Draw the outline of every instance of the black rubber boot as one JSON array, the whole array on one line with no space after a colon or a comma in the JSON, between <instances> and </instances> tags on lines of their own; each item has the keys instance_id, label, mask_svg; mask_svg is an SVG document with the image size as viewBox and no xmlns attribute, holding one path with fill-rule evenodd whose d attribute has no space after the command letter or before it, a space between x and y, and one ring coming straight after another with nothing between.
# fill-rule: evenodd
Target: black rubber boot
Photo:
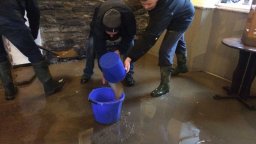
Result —
<instances>
[{"instance_id":1,"label":"black rubber boot","mask_svg":"<svg viewBox=\"0 0 256 144\"><path fill-rule=\"evenodd\" d=\"M154 97L162 96L163 95L169 92L169 81L171 70L171 66L166 66L168 67L160 67L161 79L160 85L154 90L151 92L151 96Z\"/></svg>"},{"instance_id":2,"label":"black rubber boot","mask_svg":"<svg viewBox=\"0 0 256 144\"><path fill-rule=\"evenodd\" d=\"M42 61L38 63L34 63L32 64L35 71L36 75L41 82L42 82L44 89L45 95L47 95L47 96L55 93L61 90L64 85L64 81L62 80L57 81L53 80L51 75L49 71L48 64L46 61Z\"/></svg>"},{"instance_id":3,"label":"black rubber boot","mask_svg":"<svg viewBox=\"0 0 256 144\"><path fill-rule=\"evenodd\" d=\"M188 68L186 64L187 60L186 55L184 54L176 54L177 60L177 67L173 70L171 74L172 76L176 76L180 73L184 73L188 72Z\"/></svg>"},{"instance_id":4,"label":"black rubber boot","mask_svg":"<svg viewBox=\"0 0 256 144\"><path fill-rule=\"evenodd\" d=\"M84 84L88 82L91 78L91 76L84 74L81 76L80 83L83 84Z\"/></svg>"},{"instance_id":5,"label":"black rubber boot","mask_svg":"<svg viewBox=\"0 0 256 144\"><path fill-rule=\"evenodd\" d=\"M0 75L3 85L5 92L5 99L7 100L11 100L15 99L15 97L17 93L17 87L14 85L11 71L10 63L7 61L5 62L1 62L0 65Z\"/></svg>"},{"instance_id":6,"label":"black rubber boot","mask_svg":"<svg viewBox=\"0 0 256 144\"><path fill-rule=\"evenodd\" d=\"M133 77L131 73L127 73L125 78L124 81L126 86L130 87L135 85L135 79L134 81Z\"/></svg>"}]
</instances>

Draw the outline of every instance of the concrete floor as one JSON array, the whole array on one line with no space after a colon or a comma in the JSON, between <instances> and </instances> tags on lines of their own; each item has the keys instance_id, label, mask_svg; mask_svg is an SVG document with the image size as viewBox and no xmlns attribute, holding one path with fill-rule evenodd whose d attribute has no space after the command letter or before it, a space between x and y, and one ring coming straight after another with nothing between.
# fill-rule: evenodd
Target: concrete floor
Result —
<instances>
[{"instance_id":1,"label":"concrete floor","mask_svg":"<svg viewBox=\"0 0 256 144\"><path fill-rule=\"evenodd\" d=\"M97 87L101 87L100 73L97 67L92 79L88 84L80 85L80 78L84 64L83 60L53 65L50 68L54 77L64 77L66 81L63 91L48 97L44 96L42 87L40 83L37 79L30 84L19 86L19 92L17 98L13 101L4 101L3 90L0 89L1 98L0 101L0 143L3 144L122 144L198 144L202 143L217 144L256 144L256 115L254 111L249 111L238 102L234 100L216 101L211 97L216 94L225 94L221 87L230 84L225 81L202 72L191 72L171 79L171 92L159 98L152 98L149 94L159 83L159 70L156 64L156 59L148 55L136 63L135 72L136 85L133 87L125 87L126 98L124 102L120 121L111 125L101 125L95 122L91 108L87 98L91 90ZM17 75L16 80L20 77L30 76L32 72L29 67L15 70ZM250 101L252 103L256 104L256 102Z\"/></svg>"}]
</instances>

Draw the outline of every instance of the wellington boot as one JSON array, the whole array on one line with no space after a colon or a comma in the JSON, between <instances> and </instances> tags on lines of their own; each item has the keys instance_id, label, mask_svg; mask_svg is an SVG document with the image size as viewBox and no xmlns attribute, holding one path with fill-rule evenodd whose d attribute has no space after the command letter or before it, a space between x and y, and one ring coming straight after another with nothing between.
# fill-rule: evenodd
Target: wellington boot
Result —
<instances>
[{"instance_id":1,"label":"wellington boot","mask_svg":"<svg viewBox=\"0 0 256 144\"><path fill-rule=\"evenodd\" d=\"M81 76L80 83L83 84L84 84L90 81L91 78L92 77L86 74L84 74Z\"/></svg>"},{"instance_id":2,"label":"wellington boot","mask_svg":"<svg viewBox=\"0 0 256 144\"><path fill-rule=\"evenodd\" d=\"M172 76L176 76L180 73L184 73L188 72L188 68L186 64L187 61L186 56L185 54L176 54L177 60L177 67L173 70L171 74Z\"/></svg>"},{"instance_id":3,"label":"wellington boot","mask_svg":"<svg viewBox=\"0 0 256 144\"><path fill-rule=\"evenodd\" d=\"M64 81L62 80L57 81L53 80L51 75L49 71L48 64L46 61L42 61L38 63L34 63L32 64L35 71L36 75L41 82L42 82L44 89L45 95L50 95L55 93L61 90L64 85Z\"/></svg>"},{"instance_id":4,"label":"wellington boot","mask_svg":"<svg viewBox=\"0 0 256 144\"><path fill-rule=\"evenodd\" d=\"M15 99L16 95L18 91L17 87L12 83L8 83L10 84L4 85L5 93L5 99L7 100L11 100Z\"/></svg>"},{"instance_id":5,"label":"wellington boot","mask_svg":"<svg viewBox=\"0 0 256 144\"><path fill-rule=\"evenodd\" d=\"M52 79L51 79L47 81L43 84L44 87L45 95L48 96L60 91L64 85L64 81L62 80L56 81Z\"/></svg>"},{"instance_id":6,"label":"wellington boot","mask_svg":"<svg viewBox=\"0 0 256 144\"><path fill-rule=\"evenodd\" d=\"M154 97L162 96L163 95L169 92L169 85L167 84L160 84L156 89L151 92L151 96Z\"/></svg>"},{"instance_id":7,"label":"wellington boot","mask_svg":"<svg viewBox=\"0 0 256 144\"><path fill-rule=\"evenodd\" d=\"M161 80L160 84L156 89L151 92L151 96L154 97L162 96L163 95L169 92L169 81L171 70L171 66L166 66L168 67L160 67L161 76Z\"/></svg>"},{"instance_id":8,"label":"wellington boot","mask_svg":"<svg viewBox=\"0 0 256 144\"><path fill-rule=\"evenodd\" d=\"M188 68L186 64L182 65L179 65L175 68L171 74L172 76L176 76L180 73L184 73L188 72Z\"/></svg>"},{"instance_id":9,"label":"wellington boot","mask_svg":"<svg viewBox=\"0 0 256 144\"><path fill-rule=\"evenodd\" d=\"M7 61L3 62L1 62L0 65L0 75L2 82L5 92L5 99L7 100L11 100L15 99L15 97L17 93L17 87L14 85L11 71L10 63Z\"/></svg>"},{"instance_id":10,"label":"wellington boot","mask_svg":"<svg viewBox=\"0 0 256 144\"><path fill-rule=\"evenodd\" d=\"M131 87L135 85L135 79L134 81L133 77L131 73L127 73L125 78L124 81L126 86Z\"/></svg>"}]
</instances>

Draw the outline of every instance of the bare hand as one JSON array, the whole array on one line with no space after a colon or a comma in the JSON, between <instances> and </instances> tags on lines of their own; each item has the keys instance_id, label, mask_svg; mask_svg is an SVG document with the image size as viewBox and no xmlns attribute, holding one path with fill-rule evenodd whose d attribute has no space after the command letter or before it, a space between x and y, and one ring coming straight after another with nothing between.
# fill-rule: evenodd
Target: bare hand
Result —
<instances>
[{"instance_id":1,"label":"bare hand","mask_svg":"<svg viewBox=\"0 0 256 144\"><path fill-rule=\"evenodd\" d=\"M127 73L129 72L130 68L130 64L132 60L130 59L132 58L127 57L124 62L124 66Z\"/></svg>"}]
</instances>

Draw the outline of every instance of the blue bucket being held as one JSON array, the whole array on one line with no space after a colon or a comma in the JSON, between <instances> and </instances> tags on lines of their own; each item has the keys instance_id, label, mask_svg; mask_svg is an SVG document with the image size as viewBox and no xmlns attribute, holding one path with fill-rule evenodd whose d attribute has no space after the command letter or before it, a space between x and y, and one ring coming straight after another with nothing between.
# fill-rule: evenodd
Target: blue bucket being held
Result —
<instances>
[{"instance_id":1,"label":"blue bucket being held","mask_svg":"<svg viewBox=\"0 0 256 144\"><path fill-rule=\"evenodd\" d=\"M122 61L119 55L114 52L109 52L101 56L101 57L99 61L100 66L103 73L105 79L110 82L112 83L116 83L121 81L125 78L126 74L126 72Z\"/></svg>"},{"instance_id":2,"label":"blue bucket being held","mask_svg":"<svg viewBox=\"0 0 256 144\"><path fill-rule=\"evenodd\" d=\"M116 99L115 96L114 92L111 88L107 87L102 87L104 88L97 88L92 90L89 95L89 100L91 103L92 108L95 120L99 123L104 124L111 124L116 122L120 119L121 113L122 104L124 100L125 96L124 92L119 99Z\"/></svg>"}]
</instances>

